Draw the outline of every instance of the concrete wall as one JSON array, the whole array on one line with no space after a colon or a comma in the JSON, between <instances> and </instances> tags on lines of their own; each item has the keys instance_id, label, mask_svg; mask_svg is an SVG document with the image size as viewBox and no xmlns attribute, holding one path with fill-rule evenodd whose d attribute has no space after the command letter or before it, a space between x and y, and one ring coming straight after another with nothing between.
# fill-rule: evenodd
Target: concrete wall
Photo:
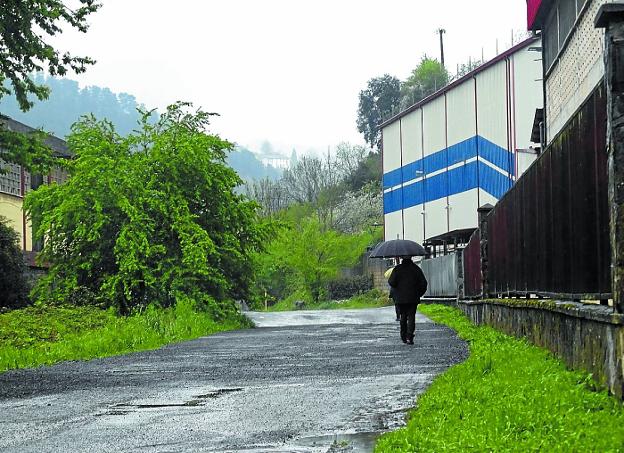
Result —
<instances>
[{"instance_id":1,"label":"concrete wall","mask_svg":"<svg viewBox=\"0 0 624 453\"><path fill-rule=\"evenodd\" d=\"M599 8L603 4L612 0L589 0L589 4L586 9L578 19L567 44L548 72L545 80L546 92L546 111L547 139L549 143L565 125L601 81L604 75L604 30L595 28L594 19Z\"/></svg>"},{"instance_id":2,"label":"concrete wall","mask_svg":"<svg viewBox=\"0 0 624 453\"><path fill-rule=\"evenodd\" d=\"M461 309L475 324L491 326L507 334L526 339L538 346L543 347L551 351L571 368L589 372L599 384L620 398L624 398L624 315L615 314L612 307L568 302L508 299L504 300L461 301L449 300L448 303ZM440 303L430 299L430 303Z\"/></svg>"}]
</instances>

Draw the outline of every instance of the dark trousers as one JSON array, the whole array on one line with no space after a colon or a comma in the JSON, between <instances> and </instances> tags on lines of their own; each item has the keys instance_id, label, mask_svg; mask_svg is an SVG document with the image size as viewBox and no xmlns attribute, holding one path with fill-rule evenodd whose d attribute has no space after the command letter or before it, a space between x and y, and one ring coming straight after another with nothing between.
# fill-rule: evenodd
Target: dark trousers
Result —
<instances>
[{"instance_id":1,"label":"dark trousers","mask_svg":"<svg viewBox=\"0 0 624 453\"><path fill-rule=\"evenodd\" d=\"M415 316L417 308L417 302L412 304L398 304L400 312L400 328L401 340L406 341L413 340L414 336L415 326Z\"/></svg>"}]
</instances>

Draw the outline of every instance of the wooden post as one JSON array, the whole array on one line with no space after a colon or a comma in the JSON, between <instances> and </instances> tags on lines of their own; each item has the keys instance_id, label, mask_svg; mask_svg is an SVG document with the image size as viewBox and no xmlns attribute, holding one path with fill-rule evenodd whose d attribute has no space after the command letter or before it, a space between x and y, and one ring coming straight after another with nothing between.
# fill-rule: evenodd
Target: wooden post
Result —
<instances>
[{"instance_id":1,"label":"wooden post","mask_svg":"<svg viewBox=\"0 0 624 453\"><path fill-rule=\"evenodd\" d=\"M488 264L488 232L487 217L494 207L490 204L487 204L477 209L478 213L480 248L481 271L482 287L482 297L486 298L490 295Z\"/></svg>"},{"instance_id":2,"label":"wooden post","mask_svg":"<svg viewBox=\"0 0 624 453\"><path fill-rule=\"evenodd\" d=\"M615 308L620 313L624 313L624 2L616 2L602 5L597 14L595 21L596 27L605 29L605 77L607 100L608 191L610 214L610 238L612 257L612 290Z\"/></svg>"}]
</instances>

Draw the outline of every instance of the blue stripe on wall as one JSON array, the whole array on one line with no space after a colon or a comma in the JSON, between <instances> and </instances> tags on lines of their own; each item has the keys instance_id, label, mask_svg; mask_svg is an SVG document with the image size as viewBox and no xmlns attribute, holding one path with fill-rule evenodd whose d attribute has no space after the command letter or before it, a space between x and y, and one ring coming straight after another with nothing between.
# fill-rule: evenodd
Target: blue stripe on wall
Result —
<instances>
[{"instance_id":1,"label":"blue stripe on wall","mask_svg":"<svg viewBox=\"0 0 624 453\"><path fill-rule=\"evenodd\" d=\"M479 136L478 137L479 155L504 171L513 175L515 172L514 158L513 154L493 143Z\"/></svg>"},{"instance_id":2,"label":"blue stripe on wall","mask_svg":"<svg viewBox=\"0 0 624 453\"><path fill-rule=\"evenodd\" d=\"M384 193L384 215L424 203L433 201L480 187L499 200L513 184L512 180L500 172L481 162L474 161L451 170L406 186Z\"/></svg>"},{"instance_id":3,"label":"blue stripe on wall","mask_svg":"<svg viewBox=\"0 0 624 453\"><path fill-rule=\"evenodd\" d=\"M383 185L384 189L396 186L402 183L406 183L415 179L443 169L447 167L472 158L477 156L477 150L479 155L503 170L513 175L515 171L515 166L514 157L512 153L480 136L475 136L464 141L451 146L448 148L427 156L426 157L384 174L383 177Z\"/></svg>"}]
</instances>

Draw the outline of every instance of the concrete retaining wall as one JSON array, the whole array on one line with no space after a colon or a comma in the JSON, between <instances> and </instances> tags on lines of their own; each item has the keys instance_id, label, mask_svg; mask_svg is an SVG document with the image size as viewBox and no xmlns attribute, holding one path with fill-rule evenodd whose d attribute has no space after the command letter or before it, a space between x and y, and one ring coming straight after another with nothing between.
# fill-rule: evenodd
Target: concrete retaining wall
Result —
<instances>
[{"instance_id":1,"label":"concrete retaining wall","mask_svg":"<svg viewBox=\"0 0 624 453\"><path fill-rule=\"evenodd\" d=\"M571 368L591 373L597 383L619 397L624 399L624 315L614 313L612 307L568 302L510 299L504 300L459 301L447 299L446 304L458 307L477 325L488 325L510 335L527 339L534 344L551 351ZM424 302L440 303L439 299Z\"/></svg>"}]
</instances>

